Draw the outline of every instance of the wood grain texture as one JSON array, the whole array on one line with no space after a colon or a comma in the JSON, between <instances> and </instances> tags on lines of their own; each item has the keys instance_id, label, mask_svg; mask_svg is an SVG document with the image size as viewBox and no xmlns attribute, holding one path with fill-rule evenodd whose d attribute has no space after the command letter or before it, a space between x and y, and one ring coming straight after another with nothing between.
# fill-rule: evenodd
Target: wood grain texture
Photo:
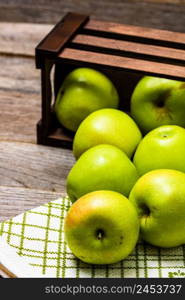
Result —
<instances>
[{"instance_id":1,"label":"wood grain texture","mask_svg":"<svg viewBox=\"0 0 185 300\"><path fill-rule=\"evenodd\" d=\"M36 124L39 119L41 114L40 109L41 104L40 95L40 76L39 72L35 68L34 61L28 58L16 57L0 56L0 65L4 67L0 67L0 108L1 106L0 115L0 140L22 141L34 143L36 142Z\"/></svg>"},{"instance_id":2,"label":"wood grain texture","mask_svg":"<svg viewBox=\"0 0 185 300\"><path fill-rule=\"evenodd\" d=\"M0 186L17 187L21 187L42 190L57 192L65 192L66 177L74 162L74 159L71 151L66 149L62 149L31 144L27 143L11 142L0 142Z\"/></svg>"},{"instance_id":3,"label":"wood grain texture","mask_svg":"<svg viewBox=\"0 0 185 300\"><path fill-rule=\"evenodd\" d=\"M173 78L178 80L184 80L185 74L185 70L183 66L174 66L170 64L167 64L155 62L150 62L146 60L134 59L134 62L131 58L112 55L92 52L88 51L66 48L60 53L59 57L63 59L64 61L76 64L78 60L78 67L80 63L81 63L87 67L94 66L94 64L98 66L100 65L104 67L108 67L121 70L124 69L129 72L132 71L136 71L142 74L148 74L155 77L155 73L162 77L169 78Z\"/></svg>"},{"instance_id":4,"label":"wood grain texture","mask_svg":"<svg viewBox=\"0 0 185 300\"><path fill-rule=\"evenodd\" d=\"M185 51L178 49L171 48L158 46L149 45L141 44L143 43L130 42L119 40L101 37L97 37L88 35L84 35L77 34L72 41L72 45L80 47L79 46L84 49L90 49L90 47L96 47L106 49L114 49L112 50L127 52L137 54L152 55L156 57L169 58L178 60L185 60Z\"/></svg>"},{"instance_id":5,"label":"wood grain texture","mask_svg":"<svg viewBox=\"0 0 185 300\"><path fill-rule=\"evenodd\" d=\"M25 188L8 187L0 186L0 222L4 221L33 208L44 204L51 201L58 199L60 197L65 195L65 193L60 193L48 191L38 190L33 189Z\"/></svg>"},{"instance_id":6,"label":"wood grain texture","mask_svg":"<svg viewBox=\"0 0 185 300\"><path fill-rule=\"evenodd\" d=\"M13 56L32 57L35 55L35 48L38 43L45 37L48 32L52 29L53 25L39 24L17 23L0 22L0 54L4 54Z\"/></svg>"},{"instance_id":7,"label":"wood grain texture","mask_svg":"<svg viewBox=\"0 0 185 300\"><path fill-rule=\"evenodd\" d=\"M22 0L10 0L8 1L0 0L0 20L3 21L14 22L51 23L57 23L67 12L72 11L92 15L93 18L136 25L165 29L184 32L184 15L185 9L184 0L174 0L176 1L168 0L159 0L161 1L153 0L114 0L116 1L108 0L99 1L89 0L69 0L65 1L51 0L30 0L26 1Z\"/></svg>"},{"instance_id":8,"label":"wood grain texture","mask_svg":"<svg viewBox=\"0 0 185 300\"><path fill-rule=\"evenodd\" d=\"M90 19L88 23L84 26L87 29L94 30L98 32L104 31L118 34L124 34L127 36L133 37L133 41L134 41L134 37L137 38L145 38L149 39L162 41L169 42L171 41L184 44L185 34L181 32L182 33L175 33L172 31L155 29L153 28L129 25L112 22L104 22L97 20Z\"/></svg>"}]
</instances>

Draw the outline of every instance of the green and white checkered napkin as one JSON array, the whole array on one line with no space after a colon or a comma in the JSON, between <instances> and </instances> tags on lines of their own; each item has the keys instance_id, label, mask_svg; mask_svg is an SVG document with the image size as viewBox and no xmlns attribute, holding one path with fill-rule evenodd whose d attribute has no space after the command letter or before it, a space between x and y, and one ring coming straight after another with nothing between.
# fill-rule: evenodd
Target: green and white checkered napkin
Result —
<instances>
[{"instance_id":1,"label":"green and white checkered napkin","mask_svg":"<svg viewBox=\"0 0 185 300\"><path fill-rule=\"evenodd\" d=\"M54 201L26 212L20 215L0 224L0 262L12 272L19 277L65 277L69 278L88 277L99 277L123 278L130 277L134 278L167 277L185 277L185 246L168 249L162 249L139 242L132 254L123 261L116 264L104 266L95 266L86 264L75 258L67 246L64 240L63 222L68 209L71 204L66 196Z\"/></svg>"}]
</instances>

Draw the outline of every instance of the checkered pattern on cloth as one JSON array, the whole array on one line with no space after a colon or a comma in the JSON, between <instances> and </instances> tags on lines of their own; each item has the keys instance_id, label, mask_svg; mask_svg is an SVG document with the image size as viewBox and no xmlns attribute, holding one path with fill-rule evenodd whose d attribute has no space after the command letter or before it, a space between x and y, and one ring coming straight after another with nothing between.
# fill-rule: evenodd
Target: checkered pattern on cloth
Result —
<instances>
[{"instance_id":1,"label":"checkered pattern on cloth","mask_svg":"<svg viewBox=\"0 0 185 300\"><path fill-rule=\"evenodd\" d=\"M0 224L0 235L5 238L6 243L23 259L26 258L27 262L35 269L39 276L56 277L66 277L70 278L89 277L96 277L125 278L132 277L130 278L171 277L185 277L185 246L168 249L162 249L148 245L142 242L139 242L133 252L125 260L113 265L103 265L99 266L86 264L75 258L67 246L64 237L63 222L70 204L69 199L66 197L54 201L26 212L20 215ZM0 247L4 247L1 243Z\"/></svg>"}]
</instances>

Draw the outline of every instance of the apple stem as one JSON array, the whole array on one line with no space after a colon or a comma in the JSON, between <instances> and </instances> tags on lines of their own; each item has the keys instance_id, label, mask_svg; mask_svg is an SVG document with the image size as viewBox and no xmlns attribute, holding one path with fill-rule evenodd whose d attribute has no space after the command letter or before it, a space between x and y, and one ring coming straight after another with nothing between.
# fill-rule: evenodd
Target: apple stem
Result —
<instances>
[{"instance_id":1,"label":"apple stem","mask_svg":"<svg viewBox=\"0 0 185 300\"><path fill-rule=\"evenodd\" d=\"M104 233L101 229L97 231L97 236L98 240L101 240L103 238L104 234Z\"/></svg>"},{"instance_id":2,"label":"apple stem","mask_svg":"<svg viewBox=\"0 0 185 300\"><path fill-rule=\"evenodd\" d=\"M101 239L102 237L102 233L100 231L98 234L98 239Z\"/></svg>"}]
</instances>

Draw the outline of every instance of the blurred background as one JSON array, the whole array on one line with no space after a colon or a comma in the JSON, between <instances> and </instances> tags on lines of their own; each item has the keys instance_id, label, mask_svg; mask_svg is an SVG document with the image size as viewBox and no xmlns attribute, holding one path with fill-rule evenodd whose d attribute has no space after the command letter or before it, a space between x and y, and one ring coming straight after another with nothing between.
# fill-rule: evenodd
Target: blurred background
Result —
<instances>
[{"instance_id":1,"label":"blurred background","mask_svg":"<svg viewBox=\"0 0 185 300\"><path fill-rule=\"evenodd\" d=\"M0 22L19 22L42 23L48 23L55 24L66 12L71 11L80 12L86 14L90 14L94 18L136 25L146 26L150 27L185 32L185 0L103 0L99 1L93 0L6 0L0 0Z\"/></svg>"}]
</instances>

